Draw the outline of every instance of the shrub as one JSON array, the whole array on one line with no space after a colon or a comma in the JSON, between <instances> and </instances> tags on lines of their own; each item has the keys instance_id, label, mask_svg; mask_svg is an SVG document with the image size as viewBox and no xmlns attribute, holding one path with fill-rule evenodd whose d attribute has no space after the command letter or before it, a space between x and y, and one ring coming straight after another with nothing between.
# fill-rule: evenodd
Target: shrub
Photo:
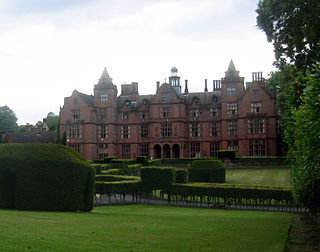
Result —
<instances>
[{"instance_id":1,"label":"shrub","mask_svg":"<svg viewBox=\"0 0 320 252\"><path fill-rule=\"evenodd\" d=\"M103 170L101 174L116 175L123 175L122 172L122 170L120 169L111 169L107 170Z\"/></svg>"},{"instance_id":2,"label":"shrub","mask_svg":"<svg viewBox=\"0 0 320 252\"><path fill-rule=\"evenodd\" d=\"M95 176L94 170L89 163L84 160L79 154L69 147L59 145L47 144L5 144L0 146L0 170L1 192L5 189L7 193L0 193L0 207L8 207L25 210L75 211L77 210L86 211L90 211L93 207ZM2 181L8 181L3 184Z\"/></svg>"},{"instance_id":3,"label":"shrub","mask_svg":"<svg viewBox=\"0 0 320 252\"><path fill-rule=\"evenodd\" d=\"M218 158L221 159L231 159L231 160L236 158L236 152L233 150L218 150Z\"/></svg>"},{"instance_id":4,"label":"shrub","mask_svg":"<svg viewBox=\"0 0 320 252\"><path fill-rule=\"evenodd\" d=\"M223 183L225 182L226 170L225 165L219 160L196 160L190 165L189 170L189 181L192 182L202 182Z\"/></svg>"},{"instance_id":5,"label":"shrub","mask_svg":"<svg viewBox=\"0 0 320 252\"><path fill-rule=\"evenodd\" d=\"M113 159L110 161L111 169L124 169L128 167L128 165L136 164L136 160L134 159Z\"/></svg>"},{"instance_id":6,"label":"shrub","mask_svg":"<svg viewBox=\"0 0 320 252\"><path fill-rule=\"evenodd\" d=\"M173 167L143 167L140 169L141 175L141 180L143 185L147 191L151 191L157 189L163 189L174 183L175 183L175 168Z\"/></svg>"},{"instance_id":7,"label":"shrub","mask_svg":"<svg viewBox=\"0 0 320 252\"><path fill-rule=\"evenodd\" d=\"M103 174L105 175L97 175L96 177L96 181L112 182L117 181L139 181L141 180L140 177L134 176L115 175L107 175Z\"/></svg>"},{"instance_id":8,"label":"shrub","mask_svg":"<svg viewBox=\"0 0 320 252\"><path fill-rule=\"evenodd\" d=\"M114 156L108 156L110 157L106 157L103 159L103 163L108 164L113 160L118 158Z\"/></svg>"},{"instance_id":9,"label":"shrub","mask_svg":"<svg viewBox=\"0 0 320 252\"><path fill-rule=\"evenodd\" d=\"M137 156L136 158L136 162L137 164L148 165L148 157L146 156Z\"/></svg>"},{"instance_id":10,"label":"shrub","mask_svg":"<svg viewBox=\"0 0 320 252\"><path fill-rule=\"evenodd\" d=\"M188 170L186 169L176 169L176 183L187 183L188 179Z\"/></svg>"}]
</instances>

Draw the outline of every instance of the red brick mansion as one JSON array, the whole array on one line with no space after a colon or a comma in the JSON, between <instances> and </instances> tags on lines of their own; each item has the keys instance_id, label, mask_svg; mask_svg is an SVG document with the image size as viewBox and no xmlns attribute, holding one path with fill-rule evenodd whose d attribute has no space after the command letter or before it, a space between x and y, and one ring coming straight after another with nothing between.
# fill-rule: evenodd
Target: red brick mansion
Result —
<instances>
[{"instance_id":1,"label":"red brick mansion","mask_svg":"<svg viewBox=\"0 0 320 252\"><path fill-rule=\"evenodd\" d=\"M277 154L277 122L275 104L275 96L266 90L264 80L260 72L252 74L253 78L251 82L244 84L244 78L239 76L239 72L231 61L223 79L213 81L213 87L208 87L207 80L205 80L203 92L192 93L188 91L188 83L186 79L183 91L176 67L172 67L169 83L157 84L156 94L148 95L139 95L137 83L121 85L121 93L118 97L117 89L105 68L98 83L94 87L94 95L86 95L75 90L70 97L66 97L60 112L60 134L66 133L67 144L75 149L87 159L103 158L107 156L115 156L126 159L144 155L153 158L213 157L217 155L217 151L221 149L237 150L239 156L273 156Z\"/></svg>"}]
</instances>

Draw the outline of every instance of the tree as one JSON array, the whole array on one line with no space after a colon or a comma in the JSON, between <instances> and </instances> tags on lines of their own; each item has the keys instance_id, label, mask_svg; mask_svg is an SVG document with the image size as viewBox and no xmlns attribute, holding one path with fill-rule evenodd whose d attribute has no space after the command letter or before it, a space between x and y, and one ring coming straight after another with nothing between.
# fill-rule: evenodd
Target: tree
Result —
<instances>
[{"instance_id":1,"label":"tree","mask_svg":"<svg viewBox=\"0 0 320 252\"><path fill-rule=\"evenodd\" d=\"M282 1L278 0L260 0L256 12L258 13L257 20L258 27L266 33L268 41L273 43L274 47L276 61L276 65L280 66L286 63L288 58L297 68L303 71L312 67L313 64L320 60L320 0L289 0Z\"/></svg>"},{"instance_id":2,"label":"tree","mask_svg":"<svg viewBox=\"0 0 320 252\"><path fill-rule=\"evenodd\" d=\"M7 132L15 132L17 129L17 118L14 112L7 106L0 106L0 133Z\"/></svg>"},{"instance_id":3,"label":"tree","mask_svg":"<svg viewBox=\"0 0 320 252\"><path fill-rule=\"evenodd\" d=\"M290 149L290 158L293 164L293 189L295 198L300 202L307 206L312 210L319 209L320 207L320 63L314 69L307 73L305 77L301 77L301 81L306 83L306 87L301 97L302 97L303 104L297 109L293 108L294 130L295 133L292 145Z\"/></svg>"},{"instance_id":4,"label":"tree","mask_svg":"<svg viewBox=\"0 0 320 252\"><path fill-rule=\"evenodd\" d=\"M59 116L55 115L53 112L49 112L46 118L47 124L48 127L50 131L56 131L58 126L58 124Z\"/></svg>"}]
</instances>

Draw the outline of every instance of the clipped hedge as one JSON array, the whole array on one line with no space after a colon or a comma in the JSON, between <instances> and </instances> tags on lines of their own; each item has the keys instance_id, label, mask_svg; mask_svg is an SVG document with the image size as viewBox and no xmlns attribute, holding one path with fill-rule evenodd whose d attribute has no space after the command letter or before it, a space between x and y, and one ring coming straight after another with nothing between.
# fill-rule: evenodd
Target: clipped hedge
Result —
<instances>
[{"instance_id":1,"label":"clipped hedge","mask_svg":"<svg viewBox=\"0 0 320 252\"><path fill-rule=\"evenodd\" d=\"M103 163L108 164L113 160L115 159L119 159L115 156L107 156L109 157L105 157L103 160Z\"/></svg>"},{"instance_id":2,"label":"clipped hedge","mask_svg":"<svg viewBox=\"0 0 320 252\"><path fill-rule=\"evenodd\" d=\"M124 169L128 167L130 165L136 164L136 160L134 159L113 159L110 161L111 169Z\"/></svg>"},{"instance_id":3,"label":"clipped hedge","mask_svg":"<svg viewBox=\"0 0 320 252\"><path fill-rule=\"evenodd\" d=\"M294 201L292 195L292 187L278 187L256 186L225 184L175 184L163 190L163 193L167 194L169 199L179 199L185 201L192 201L196 199L206 203L219 203L230 204L251 205L249 204L269 205L273 204L277 205L294 206Z\"/></svg>"},{"instance_id":4,"label":"clipped hedge","mask_svg":"<svg viewBox=\"0 0 320 252\"><path fill-rule=\"evenodd\" d=\"M141 180L146 189L150 191L158 189L163 189L174 183L175 183L175 178L176 172L174 167L142 167L140 170L141 176Z\"/></svg>"},{"instance_id":5,"label":"clipped hedge","mask_svg":"<svg viewBox=\"0 0 320 252\"><path fill-rule=\"evenodd\" d=\"M176 169L176 183L187 183L188 181L188 170L186 169Z\"/></svg>"},{"instance_id":6,"label":"clipped hedge","mask_svg":"<svg viewBox=\"0 0 320 252\"><path fill-rule=\"evenodd\" d=\"M137 164L148 165L148 157L146 156L137 156L136 158L136 162Z\"/></svg>"},{"instance_id":7,"label":"clipped hedge","mask_svg":"<svg viewBox=\"0 0 320 252\"><path fill-rule=\"evenodd\" d=\"M226 173L226 169L224 164L219 160L195 160L190 166L188 170L189 174L189 181L192 182L203 182L220 183L224 183L225 181Z\"/></svg>"},{"instance_id":8,"label":"clipped hedge","mask_svg":"<svg viewBox=\"0 0 320 252\"><path fill-rule=\"evenodd\" d=\"M0 148L0 208L12 208L24 210L39 210L62 211L91 211L93 207L94 190L95 182L95 174L94 170L89 163L84 160L79 154L69 147L51 144L2 144Z\"/></svg>"},{"instance_id":9,"label":"clipped hedge","mask_svg":"<svg viewBox=\"0 0 320 252\"><path fill-rule=\"evenodd\" d=\"M230 159L232 160L236 158L236 151L232 150L218 150L218 158L221 159Z\"/></svg>"},{"instance_id":10,"label":"clipped hedge","mask_svg":"<svg viewBox=\"0 0 320 252\"><path fill-rule=\"evenodd\" d=\"M140 194L143 190L142 183L139 181L135 181L131 180L133 181L121 181L109 182L97 181L95 185L95 190L97 194L105 194L112 195L116 194L127 195L135 195Z\"/></svg>"},{"instance_id":11,"label":"clipped hedge","mask_svg":"<svg viewBox=\"0 0 320 252\"><path fill-rule=\"evenodd\" d=\"M131 176L115 175L108 175L102 174L104 175L96 175L96 181L112 182L117 181L139 181L141 180L140 177L135 176Z\"/></svg>"}]
</instances>

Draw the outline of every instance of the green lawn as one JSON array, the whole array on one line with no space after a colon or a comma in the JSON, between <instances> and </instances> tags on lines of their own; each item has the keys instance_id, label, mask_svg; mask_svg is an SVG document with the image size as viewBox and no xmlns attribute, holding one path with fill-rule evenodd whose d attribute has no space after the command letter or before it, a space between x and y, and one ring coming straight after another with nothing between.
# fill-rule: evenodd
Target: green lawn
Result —
<instances>
[{"instance_id":1,"label":"green lawn","mask_svg":"<svg viewBox=\"0 0 320 252\"><path fill-rule=\"evenodd\" d=\"M0 251L7 251L260 251L282 251L287 235L292 216L288 213L263 212L259 211L242 211L188 208L144 205L129 205L125 206L97 207L91 213L41 212L6 210L0 210Z\"/></svg>"},{"instance_id":2,"label":"green lawn","mask_svg":"<svg viewBox=\"0 0 320 252\"><path fill-rule=\"evenodd\" d=\"M226 175L226 183L235 184L240 184L261 185L285 186L291 185L290 181L290 177L291 169L289 168L261 168L257 169L233 169L227 170Z\"/></svg>"}]
</instances>

